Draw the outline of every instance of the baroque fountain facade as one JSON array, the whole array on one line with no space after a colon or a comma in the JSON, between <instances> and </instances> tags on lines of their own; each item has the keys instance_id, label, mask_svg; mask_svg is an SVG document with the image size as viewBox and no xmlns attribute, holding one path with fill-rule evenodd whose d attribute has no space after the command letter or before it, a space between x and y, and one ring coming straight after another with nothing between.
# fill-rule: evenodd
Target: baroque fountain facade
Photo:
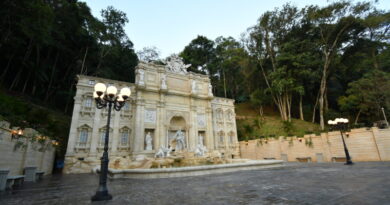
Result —
<instances>
[{"instance_id":1,"label":"baroque fountain facade","mask_svg":"<svg viewBox=\"0 0 390 205\"><path fill-rule=\"evenodd\" d=\"M174 56L164 65L158 65L151 63L140 62L136 69L136 84L88 76L79 75L76 94L65 162L65 173L82 173L89 172L100 163L100 159L104 144L104 135L106 127L107 110L96 109L93 97L93 88L96 83L104 83L108 85L113 85L119 88L127 86L131 89L132 93L127 104L121 111L112 113L112 119L109 130L110 134L109 148L110 162L110 168L120 169L137 168L152 168L178 166L187 166L203 164L220 164L239 157L239 150L236 127L234 104L234 99L221 98L213 96L209 77L205 75L187 72L187 67L179 56Z\"/></svg>"}]
</instances>

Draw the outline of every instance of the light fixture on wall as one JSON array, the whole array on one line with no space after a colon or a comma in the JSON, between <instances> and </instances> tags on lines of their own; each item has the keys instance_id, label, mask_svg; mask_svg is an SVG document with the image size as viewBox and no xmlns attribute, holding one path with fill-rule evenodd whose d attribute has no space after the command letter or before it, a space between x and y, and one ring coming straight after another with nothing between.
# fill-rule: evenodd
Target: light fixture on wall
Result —
<instances>
[{"instance_id":1,"label":"light fixture on wall","mask_svg":"<svg viewBox=\"0 0 390 205\"><path fill-rule=\"evenodd\" d=\"M23 135L23 130L20 128L16 129L18 130L11 130L11 138L13 139L17 139L21 136Z\"/></svg>"},{"instance_id":2,"label":"light fixture on wall","mask_svg":"<svg viewBox=\"0 0 390 205\"><path fill-rule=\"evenodd\" d=\"M104 142L104 150L101 160L99 184L98 190L97 190L95 195L90 199L93 201L98 201L111 200L112 196L108 193L107 184L108 164L109 160L108 155L109 129L111 114L111 110L113 107L115 111L120 111L122 107L126 104L126 100L131 96L131 90L127 87L121 89L119 94L117 94L117 89L115 86L111 85L107 87L102 83L97 83L94 87L94 91L93 95L96 103L96 107L99 109L106 108L108 109L108 113L105 137Z\"/></svg>"},{"instance_id":3,"label":"light fixture on wall","mask_svg":"<svg viewBox=\"0 0 390 205\"><path fill-rule=\"evenodd\" d=\"M345 165L352 165L353 163L349 154L348 148L347 147L343 136L343 132L346 132L348 126L349 120L344 118L337 118L334 120L330 120L328 121L328 125L332 126L336 130L340 130L340 133L341 135L344 148L344 150L346 157L346 161ZM347 138L349 135L350 134L346 134Z\"/></svg>"}]
</instances>

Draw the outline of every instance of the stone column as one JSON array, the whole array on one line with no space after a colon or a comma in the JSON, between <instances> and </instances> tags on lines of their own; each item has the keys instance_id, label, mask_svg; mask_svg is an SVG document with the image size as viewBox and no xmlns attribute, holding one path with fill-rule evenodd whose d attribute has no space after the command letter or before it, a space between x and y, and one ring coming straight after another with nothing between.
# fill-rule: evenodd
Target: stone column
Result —
<instances>
[{"instance_id":1,"label":"stone column","mask_svg":"<svg viewBox=\"0 0 390 205\"><path fill-rule=\"evenodd\" d=\"M164 127L165 121L164 123L165 116L165 112L164 107L165 109L165 104L162 100L161 102L161 95L160 98L160 102L158 102L157 109L156 129L154 135L154 150L158 150L163 143L164 145L165 133L165 125ZM166 146L165 144L164 146Z\"/></svg>"},{"instance_id":2,"label":"stone column","mask_svg":"<svg viewBox=\"0 0 390 205\"><path fill-rule=\"evenodd\" d=\"M191 121L186 123L189 124L189 128L188 145L188 150L190 151L194 151L196 147L196 144L198 140L196 139L197 137L197 110L196 106L191 106L190 108L189 121ZM190 100L193 101L193 99ZM192 105L194 104L192 103L191 103Z\"/></svg>"},{"instance_id":3,"label":"stone column","mask_svg":"<svg viewBox=\"0 0 390 205\"><path fill-rule=\"evenodd\" d=\"M92 133L90 137L91 137L90 146L90 150L89 155L92 156L96 156L97 149L97 145L100 137L99 135L100 121L102 109L99 109L95 108L95 113L93 123ZM107 116L103 118L106 119Z\"/></svg>"},{"instance_id":4,"label":"stone column","mask_svg":"<svg viewBox=\"0 0 390 205\"><path fill-rule=\"evenodd\" d=\"M143 151L144 147L144 100L140 99L140 96L138 96L136 103L135 129L134 132L135 130L134 148L134 152L137 153Z\"/></svg>"},{"instance_id":5,"label":"stone column","mask_svg":"<svg viewBox=\"0 0 390 205\"><path fill-rule=\"evenodd\" d=\"M215 147L214 137L214 133L212 117L212 109L210 108L206 108L206 117L205 115L206 121L206 127L207 125L206 132L206 141L206 147L210 150L214 149Z\"/></svg>"},{"instance_id":6,"label":"stone column","mask_svg":"<svg viewBox=\"0 0 390 205\"><path fill-rule=\"evenodd\" d=\"M120 116L120 112L122 111L114 111L113 122L113 134L114 135L110 136L110 140L112 141L111 146L111 155L116 155L117 153L117 149L119 142L119 132L120 126L119 128Z\"/></svg>"},{"instance_id":7,"label":"stone column","mask_svg":"<svg viewBox=\"0 0 390 205\"><path fill-rule=\"evenodd\" d=\"M79 121L80 112L81 106L81 88L77 86L76 96L74 98L74 106L72 116L71 125L69 135L68 144L67 149L66 156L73 156L74 154L74 148L77 142L77 129Z\"/></svg>"}]
</instances>

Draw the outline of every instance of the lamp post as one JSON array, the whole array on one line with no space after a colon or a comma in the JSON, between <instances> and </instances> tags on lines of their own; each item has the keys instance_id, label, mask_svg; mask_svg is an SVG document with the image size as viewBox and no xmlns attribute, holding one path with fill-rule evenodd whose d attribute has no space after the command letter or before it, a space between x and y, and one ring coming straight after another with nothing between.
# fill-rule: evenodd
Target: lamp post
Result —
<instances>
[{"instance_id":1,"label":"lamp post","mask_svg":"<svg viewBox=\"0 0 390 205\"><path fill-rule=\"evenodd\" d=\"M95 195L90 200L95 201L111 200L112 196L108 193L107 184L108 165L109 161L108 154L109 130L111 114L111 109L114 108L117 112L124 106L131 93L130 89L126 87L121 89L120 94L117 95L117 88L114 86L109 86L106 90L106 86L102 83L97 83L94 88L95 90L93 95L96 102L96 108L101 109L107 107L108 113L104 145L104 151L101 160L100 176L99 181L99 185L98 189Z\"/></svg>"},{"instance_id":2,"label":"lamp post","mask_svg":"<svg viewBox=\"0 0 390 205\"><path fill-rule=\"evenodd\" d=\"M349 121L348 119L341 118L337 118L334 120L329 120L328 123L331 126L335 127L335 128L340 130L341 135L343 144L346 157L346 161L345 165L352 165L353 163L349 154L349 152L344 139L343 135L343 131L345 131L347 127L347 125Z\"/></svg>"}]
</instances>

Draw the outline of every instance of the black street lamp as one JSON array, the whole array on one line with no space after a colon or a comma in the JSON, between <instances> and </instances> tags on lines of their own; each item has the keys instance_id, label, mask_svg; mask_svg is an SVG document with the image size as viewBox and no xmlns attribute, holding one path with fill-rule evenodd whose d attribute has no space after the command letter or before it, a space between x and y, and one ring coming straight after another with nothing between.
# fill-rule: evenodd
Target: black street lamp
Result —
<instances>
[{"instance_id":1,"label":"black street lamp","mask_svg":"<svg viewBox=\"0 0 390 205\"><path fill-rule=\"evenodd\" d=\"M117 95L117 88L113 86L109 86L106 90L106 86L102 83L97 83L94 88L95 88L94 95L94 100L95 98L97 108L100 109L108 107L108 113L106 129L105 137L104 150L101 160L100 176L99 181L99 186L97 190L95 195L90 200L95 201L112 200L112 196L108 193L107 184L108 165L109 163L108 153L109 131L111 112L112 106L118 112L125 104L131 93L130 89L126 87L127 88L122 88L119 95Z\"/></svg>"},{"instance_id":2,"label":"black street lamp","mask_svg":"<svg viewBox=\"0 0 390 205\"><path fill-rule=\"evenodd\" d=\"M353 165L353 163L349 154L348 148L347 147L343 136L343 132L345 132L347 128L347 125L349 121L348 119L340 118L336 118L334 121L330 120L329 119L328 124L340 130L341 135L343 143L345 153L346 157L346 161L345 165Z\"/></svg>"}]
</instances>

